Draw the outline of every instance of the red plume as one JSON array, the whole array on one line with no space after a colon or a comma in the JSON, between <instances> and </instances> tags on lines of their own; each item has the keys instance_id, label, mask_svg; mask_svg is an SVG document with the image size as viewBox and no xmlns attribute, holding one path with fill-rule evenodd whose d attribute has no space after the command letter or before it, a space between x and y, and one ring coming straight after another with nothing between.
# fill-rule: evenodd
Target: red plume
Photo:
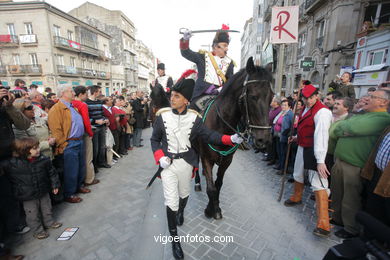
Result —
<instances>
[{"instance_id":1,"label":"red plume","mask_svg":"<svg viewBox=\"0 0 390 260\"><path fill-rule=\"evenodd\" d=\"M195 73L196 75L197 71L190 69L188 70L186 70L177 81L179 81L190 76L190 75L194 73Z\"/></svg>"},{"instance_id":2,"label":"red plume","mask_svg":"<svg viewBox=\"0 0 390 260\"><path fill-rule=\"evenodd\" d=\"M220 29L225 30L229 30L230 29L228 25L222 24L222 28Z\"/></svg>"}]
</instances>

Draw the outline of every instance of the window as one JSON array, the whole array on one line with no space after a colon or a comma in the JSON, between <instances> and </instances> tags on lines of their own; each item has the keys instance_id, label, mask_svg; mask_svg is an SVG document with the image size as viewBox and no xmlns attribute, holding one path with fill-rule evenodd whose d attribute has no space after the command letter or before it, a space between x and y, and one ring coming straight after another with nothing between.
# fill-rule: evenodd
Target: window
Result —
<instances>
[{"instance_id":1,"label":"window","mask_svg":"<svg viewBox=\"0 0 390 260\"><path fill-rule=\"evenodd\" d=\"M76 67L76 58L74 57L70 57L70 66L72 67Z\"/></svg>"},{"instance_id":2,"label":"window","mask_svg":"<svg viewBox=\"0 0 390 260\"><path fill-rule=\"evenodd\" d=\"M325 34L325 20L323 20L319 22L317 29L317 39L323 37Z\"/></svg>"},{"instance_id":3,"label":"window","mask_svg":"<svg viewBox=\"0 0 390 260\"><path fill-rule=\"evenodd\" d=\"M56 25L53 25L53 29L54 35L60 37L61 35L60 31L60 27Z\"/></svg>"},{"instance_id":4,"label":"window","mask_svg":"<svg viewBox=\"0 0 390 260\"><path fill-rule=\"evenodd\" d=\"M67 36L68 40L72 40L73 42L73 32L69 30L67 32Z\"/></svg>"},{"instance_id":5,"label":"window","mask_svg":"<svg viewBox=\"0 0 390 260\"><path fill-rule=\"evenodd\" d=\"M8 32L10 35L16 35L14 24L7 24Z\"/></svg>"},{"instance_id":6,"label":"window","mask_svg":"<svg viewBox=\"0 0 390 260\"><path fill-rule=\"evenodd\" d=\"M30 57L31 65L35 65L34 66L38 65L38 62L36 53L30 53L29 55Z\"/></svg>"},{"instance_id":7,"label":"window","mask_svg":"<svg viewBox=\"0 0 390 260\"><path fill-rule=\"evenodd\" d=\"M81 63L83 69L87 68L86 67L86 63L85 60L82 60Z\"/></svg>"},{"instance_id":8,"label":"window","mask_svg":"<svg viewBox=\"0 0 390 260\"><path fill-rule=\"evenodd\" d=\"M57 55L59 54L56 55L57 65L62 65L63 67L64 63L63 55Z\"/></svg>"},{"instance_id":9,"label":"window","mask_svg":"<svg viewBox=\"0 0 390 260\"><path fill-rule=\"evenodd\" d=\"M13 57L13 64L16 65L20 65L20 55L18 54L14 54L12 55Z\"/></svg>"},{"instance_id":10,"label":"window","mask_svg":"<svg viewBox=\"0 0 390 260\"><path fill-rule=\"evenodd\" d=\"M378 50L372 51L368 53L367 65L375 65L379 64L386 63L386 59L388 54L388 49L380 49Z\"/></svg>"},{"instance_id":11,"label":"window","mask_svg":"<svg viewBox=\"0 0 390 260\"><path fill-rule=\"evenodd\" d=\"M365 13L364 21L372 21L375 26L377 27L382 24L386 23L390 23L390 3L380 3L378 4L374 4L370 5L366 8Z\"/></svg>"},{"instance_id":12,"label":"window","mask_svg":"<svg viewBox=\"0 0 390 260\"><path fill-rule=\"evenodd\" d=\"M27 35L31 35L33 34L33 30L32 23L25 23L25 31Z\"/></svg>"}]
</instances>

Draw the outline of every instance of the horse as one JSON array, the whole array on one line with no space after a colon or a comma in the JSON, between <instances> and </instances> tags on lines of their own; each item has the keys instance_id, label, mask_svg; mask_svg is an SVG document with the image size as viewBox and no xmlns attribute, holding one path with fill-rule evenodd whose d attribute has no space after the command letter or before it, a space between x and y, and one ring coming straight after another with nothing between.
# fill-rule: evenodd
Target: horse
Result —
<instances>
[{"instance_id":1,"label":"horse","mask_svg":"<svg viewBox=\"0 0 390 260\"><path fill-rule=\"evenodd\" d=\"M155 120L155 115L158 110L165 107L169 107L170 106L170 102L168 97L163 88L158 82L154 87L150 85L151 92L150 95L151 100L150 107L151 109L150 114L150 118L152 122L152 124Z\"/></svg>"},{"instance_id":2,"label":"horse","mask_svg":"<svg viewBox=\"0 0 390 260\"><path fill-rule=\"evenodd\" d=\"M204 124L209 128L224 134L233 134L237 132L243 131L252 135L254 139L254 145L262 149L267 143L271 141L271 129L268 116L270 103L273 97L272 84L271 86L272 76L269 71L259 66L255 66L252 58L249 58L245 67L231 77L224 86L222 91L215 99L213 103L208 106L207 115L203 115ZM204 213L207 218L222 219L222 212L219 206L219 197L223 182L224 175L232 161L235 150L227 154L224 146L210 146L198 140L196 145L200 155L203 169L203 174L206 178L207 188L207 193L209 201ZM212 169L215 164L218 165L217 177L214 183L213 179ZM242 125L243 121L244 129L237 130L237 126Z\"/></svg>"}]
</instances>

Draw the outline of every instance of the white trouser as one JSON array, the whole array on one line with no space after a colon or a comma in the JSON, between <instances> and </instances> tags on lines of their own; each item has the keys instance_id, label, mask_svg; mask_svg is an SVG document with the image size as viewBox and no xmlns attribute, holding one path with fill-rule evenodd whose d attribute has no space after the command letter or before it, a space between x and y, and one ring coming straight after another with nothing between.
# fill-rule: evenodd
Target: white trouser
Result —
<instances>
[{"instance_id":1,"label":"white trouser","mask_svg":"<svg viewBox=\"0 0 390 260\"><path fill-rule=\"evenodd\" d=\"M173 211L177 211L179 207L179 198L185 198L189 196L190 192L190 187L192 176L192 172L193 166L189 164L183 159L174 159L172 163L169 167L165 169L161 172L161 176L164 194L165 200L165 205L169 207Z\"/></svg>"},{"instance_id":2,"label":"white trouser","mask_svg":"<svg viewBox=\"0 0 390 260\"><path fill-rule=\"evenodd\" d=\"M304 183L304 163L303 152L304 148L300 146L298 146L298 148L294 165L294 172L293 174L294 180L300 183ZM327 178L321 178L317 171L312 170L308 170L309 178L310 184L311 182L311 187L313 191L326 190L329 196L330 191L328 188L328 182Z\"/></svg>"}]
</instances>

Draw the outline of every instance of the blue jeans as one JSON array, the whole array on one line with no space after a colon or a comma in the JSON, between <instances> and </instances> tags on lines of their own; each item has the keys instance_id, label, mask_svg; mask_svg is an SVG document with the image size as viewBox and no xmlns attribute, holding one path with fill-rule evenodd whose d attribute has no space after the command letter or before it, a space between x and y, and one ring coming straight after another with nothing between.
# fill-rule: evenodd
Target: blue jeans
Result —
<instances>
[{"instance_id":1,"label":"blue jeans","mask_svg":"<svg viewBox=\"0 0 390 260\"><path fill-rule=\"evenodd\" d=\"M83 140L69 140L67 146L64 151L64 197L68 198L75 194L81 186L83 182L85 177L86 167L85 162L84 147Z\"/></svg>"},{"instance_id":2,"label":"blue jeans","mask_svg":"<svg viewBox=\"0 0 390 260\"><path fill-rule=\"evenodd\" d=\"M134 130L133 145L137 147L138 145L139 147L141 143L142 129L142 128L135 128Z\"/></svg>"}]
</instances>

